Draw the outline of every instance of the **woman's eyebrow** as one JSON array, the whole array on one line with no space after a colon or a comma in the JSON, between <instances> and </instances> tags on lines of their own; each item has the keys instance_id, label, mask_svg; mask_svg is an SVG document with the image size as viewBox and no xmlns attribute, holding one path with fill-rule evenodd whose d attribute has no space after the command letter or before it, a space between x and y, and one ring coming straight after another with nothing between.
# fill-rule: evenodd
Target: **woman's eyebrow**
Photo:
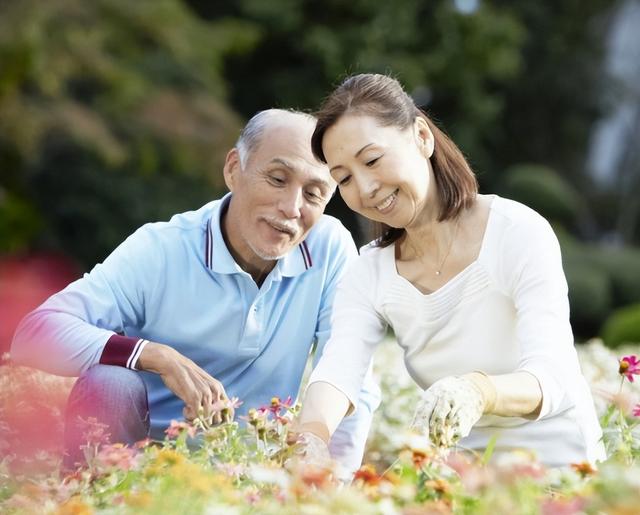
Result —
<instances>
[{"instance_id":1,"label":"woman's eyebrow","mask_svg":"<svg viewBox=\"0 0 640 515\"><path fill-rule=\"evenodd\" d=\"M358 150L355 155L356 158L364 151L369 147L375 144L372 142L367 144ZM334 170L342 167L342 165L336 165L330 169L330 172L334 171Z\"/></svg>"}]
</instances>

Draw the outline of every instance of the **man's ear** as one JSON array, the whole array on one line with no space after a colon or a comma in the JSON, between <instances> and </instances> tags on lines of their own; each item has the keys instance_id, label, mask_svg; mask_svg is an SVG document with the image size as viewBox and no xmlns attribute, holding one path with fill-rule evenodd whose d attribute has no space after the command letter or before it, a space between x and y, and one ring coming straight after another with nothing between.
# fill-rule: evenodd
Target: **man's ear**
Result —
<instances>
[{"instance_id":1,"label":"man's ear","mask_svg":"<svg viewBox=\"0 0 640 515\"><path fill-rule=\"evenodd\" d=\"M427 159L431 158L433 154L435 146L435 141L434 136L426 120L422 116L417 116L414 125L414 134L418 145L422 150Z\"/></svg>"},{"instance_id":2,"label":"man's ear","mask_svg":"<svg viewBox=\"0 0 640 515\"><path fill-rule=\"evenodd\" d=\"M238 174L241 173L240 158L238 150L234 147L227 153L223 170L224 177L225 183L230 192L234 192L234 184L236 183Z\"/></svg>"}]
</instances>

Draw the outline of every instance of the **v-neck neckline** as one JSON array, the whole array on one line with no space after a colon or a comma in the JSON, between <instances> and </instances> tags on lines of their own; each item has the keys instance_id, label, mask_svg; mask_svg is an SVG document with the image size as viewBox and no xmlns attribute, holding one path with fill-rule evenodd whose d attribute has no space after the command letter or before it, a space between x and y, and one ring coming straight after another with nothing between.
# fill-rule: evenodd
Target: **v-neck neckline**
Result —
<instances>
[{"instance_id":1,"label":"v-neck neckline","mask_svg":"<svg viewBox=\"0 0 640 515\"><path fill-rule=\"evenodd\" d=\"M493 218L494 209L495 203L501 198L497 195L492 195L492 199L489 208L489 212L482 239L479 252L475 259L459 272L438 288L428 293L424 293L410 281L398 272L395 256L395 251L396 243L391 244L385 249L388 253L393 275L395 279L405 283L417 294L424 298L433 298L442 294L455 285L460 279L468 274L470 270L476 268L485 250Z\"/></svg>"}]
</instances>

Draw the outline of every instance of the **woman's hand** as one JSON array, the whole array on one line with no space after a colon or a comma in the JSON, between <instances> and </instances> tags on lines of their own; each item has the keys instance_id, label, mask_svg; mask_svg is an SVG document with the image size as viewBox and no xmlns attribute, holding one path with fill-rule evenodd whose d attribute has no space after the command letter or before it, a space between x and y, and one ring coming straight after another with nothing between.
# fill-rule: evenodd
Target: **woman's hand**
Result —
<instances>
[{"instance_id":1,"label":"woman's hand","mask_svg":"<svg viewBox=\"0 0 640 515\"><path fill-rule=\"evenodd\" d=\"M440 447L450 447L460 439L468 435L485 410L486 401L482 392L471 380L463 377L450 376L437 381L423 393L416 409L413 421L412 427L428 435L433 444Z\"/></svg>"},{"instance_id":2,"label":"woman's hand","mask_svg":"<svg viewBox=\"0 0 640 515\"><path fill-rule=\"evenodd\" d=\"M322 438L311 432L301 432L296 435L296 442L299 447L298 454L301 463L305 465L310 465L322 468L331 469L333 464L327 443Z\"/></svg>"}]
</instances>

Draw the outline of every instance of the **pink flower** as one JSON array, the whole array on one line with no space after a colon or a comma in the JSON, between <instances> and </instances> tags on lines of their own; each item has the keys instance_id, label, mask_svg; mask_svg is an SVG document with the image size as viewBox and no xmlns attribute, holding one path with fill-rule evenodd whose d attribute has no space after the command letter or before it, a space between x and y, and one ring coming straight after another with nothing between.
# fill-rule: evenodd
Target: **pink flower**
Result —
<instances>
[{"instance_id":1,"label":"pink flower","mask_svg":"<svg viewBox=\"0 0 640 515\"><path fill-rule=\"evenodd\" d=\"M638 403L633 409L632 413L634 417L640 417L640 403Z\"/></svg>"},{"instance_id":2,"label":"pink flower","mask_svg":"<svg viewBox=\"0 0 640 515\"><path fill-rule=\"evenodd\" d=\"M139 455L138 450L119 443L108 445L103 446L98 455L97 460L99 464L106 468L112 467L122 470L130 470L137 467L139 460Z\"/></svg>"},{"instance_id":3,"label":"pink flower","mask_svg":"<svg viewBox=\"0 0 640 515\"><path fill-rule=\"evenodd\" d=\"M195 437L196 432L196 428L192 425L186 422L182 421L171 420L170 426L164 430L168 438L176 438L186 429L188 436L192 438Z\"/></svg>"},{"instance_id":4,"label":"pink flower","mask_svg":"<svg viewBox=\"0 0 640 515\"><path fill-rule=\"evenodd\" d=\"M541 511L543 515L576 515L583 512L583 509L586 503L583 498L578 497L571 499L564 499L560 498L556 499L547 499L542 502L541 507Z\"/></svg>"},{"instance_id":5,"label":"pink flower","mask_svg":"<svg viewBox=\"0 0 640 515\"><path fill-rule=\"evenodd\" d=\"M243 401L240 401L237 397L233 397L229 399L221 399L215 402L212 406L212 415L221 412L222 420L225 422L231 421L233 413L237 408L243 404Z\"/></svg>"},{"instance_id":6,"label":"pink flower","mask_svg":"<svg viewBox=\"0 0 640 515\"><path fill-rule=\"evenodd\" d=\"M78 420L83 436L83 441L90 445L96 445L110 442L110 433L107 433L108 425L100 422L94 417L88 417L86 420L79 417Z\"/></svg>"},{"instance_id":7,"label":"pink flower","mask_svg":"<svg viewBox=\"0 0 640 515\"><path fill-rule=\"evenodd\" d=\"M279 397L275 396L272 398L269 406L263 406L258 410L268 411L277 417L280 415L281 410L288 410L293 403L291 396L288 396L286 400L282 401Z\"/></svg>"},{"instance_id":8,"label":"pink flower","mask_svg":"<svg viewBox=\"0 0 640 515\"><path fill-rule=\"evenodd\" d=\"M630 382L634 382L633 375L640 375L640 363L635 355L630 355L622 358L619 363L619 374L625 376Z\"/></svg>"}]
</instances>

